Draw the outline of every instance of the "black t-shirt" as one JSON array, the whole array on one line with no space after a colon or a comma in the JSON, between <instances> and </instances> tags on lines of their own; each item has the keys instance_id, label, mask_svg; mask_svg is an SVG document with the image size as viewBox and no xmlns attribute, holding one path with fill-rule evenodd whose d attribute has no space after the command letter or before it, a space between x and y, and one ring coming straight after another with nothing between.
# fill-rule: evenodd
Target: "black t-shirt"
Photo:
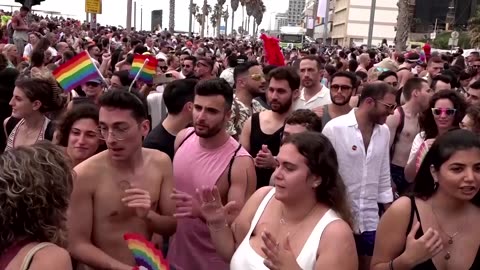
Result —
<instances>
[{"instance_id":1,"label":"black t-shirt","mask_svg":"<svg viewBox=\"0 0 480 270\"><path fill-rule=\"evenodd\" d=\"M167 154L173 162L174 152L174 145L176 137L168 132L163 126L163 124L159 124L148 134L144 141L143 146L146 148L155 149L163 152Z\"/></svg>"}]
</instances>

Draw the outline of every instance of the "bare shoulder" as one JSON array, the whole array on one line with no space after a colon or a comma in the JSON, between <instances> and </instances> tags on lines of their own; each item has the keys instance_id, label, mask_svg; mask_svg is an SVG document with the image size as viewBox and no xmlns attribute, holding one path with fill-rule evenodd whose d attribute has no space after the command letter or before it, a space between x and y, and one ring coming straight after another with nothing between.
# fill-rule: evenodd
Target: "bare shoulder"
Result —
<instances>
[{"instance_id":1,"label":"bare shoulder","mask_svg":"<svg viewBox=\"0 0 480 270\"><path fill-rule=\"evenodd\" d=\"M91 157L74 167L75 175L75 179L82 179L76 182L86 183L90 183L97 182L100 177L102 176L102 172L107 172L106 168L109 166L107 160L108 162L108 150L99 153Z\"/></svg>"},{"instance_id":2,"label":"bare shoulder","mask_svg":"<svg viewBox=\"0 0 480 270\"><path fill-rule=\"evenodd\" d=\"M408 196L403 196L393 202L384 215L384 217L391 218L397 220L399 217L398 221L401 220L401 217L409 216L411 211L411 200Z\"/></svg>"},{"instance_id":3,"label":"bare shoulder","mask_svg":"<svg viewBox=\"0 0 480 270\"><path fill-rule=\"evenodd\" d=\"M170 157L165 153L154 149L142 148L142 150L144 157L147 157L147 159L153 161L154 164L160 164L171 163Z\"/></svg>"},{"instance_id":4,"label":"bare shoulder","mask_svg":"<svg viewBox=\"0 0 480 270\"><path fill-rule=\"evenodd\" d=\"M178 148L183 141L185 140L186 136L188 136L188 128L184 129L179 132L178 133L175 139L174 147L175 151L179 149Z\"/></svg>"},{"instance_id":5,"label":"bare shoulder","mask_svg":"<svg viewBox=\"0 0 480 270\"><path fill-rule=\"evenodd\" d=\"M68 270L72 269L72 264L70 256L67 250L55 245L51 245L41 249L37 252L33 258L31 263L30 270L56 269L63 270Z\"/></svg>"},{"instance_id":6,"label":"bare shoulder","mask_svg":"<svg viewBox=\"0 0 480 270\"><path fill-rule=\"evenodd\" d=\"M337 242L337 241L345 244L352 243L354 244L353 232L349 225L342 219L337 220L333 221L325 227L325 229L322 235L320 243L322 244L327 243ZM331 248L330 244L327 245Z\"/></svg>"},{"instance_id":7,"label":"bare shoulder","mask_svg":"<svg viewBox=\"0 0 480 270\"><path fill-rule=\"evenodd\" d=\"M251 197L248 200L245 206L245 208L248 207L254 208L255 212L261 202L265 197L274 187L270 186L265 186L255 191Z\"/></svg>"}]
</instances>

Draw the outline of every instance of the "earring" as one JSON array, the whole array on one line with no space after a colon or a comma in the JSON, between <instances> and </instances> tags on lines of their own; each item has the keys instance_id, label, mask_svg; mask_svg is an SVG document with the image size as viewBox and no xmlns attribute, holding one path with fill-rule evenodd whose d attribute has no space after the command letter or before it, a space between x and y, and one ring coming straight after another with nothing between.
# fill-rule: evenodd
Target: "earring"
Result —
<instances>
[{"instance_id":1,"label":"earring","mask_svg":"<svg viewBox=\"0 0 480 270\"><path fill-rule=\"evenodd\" d=\"M433 188L435 192L438 188L439 186L439 183L436 181L434 181L434 183Z\"/></svg>"}]
</instances>

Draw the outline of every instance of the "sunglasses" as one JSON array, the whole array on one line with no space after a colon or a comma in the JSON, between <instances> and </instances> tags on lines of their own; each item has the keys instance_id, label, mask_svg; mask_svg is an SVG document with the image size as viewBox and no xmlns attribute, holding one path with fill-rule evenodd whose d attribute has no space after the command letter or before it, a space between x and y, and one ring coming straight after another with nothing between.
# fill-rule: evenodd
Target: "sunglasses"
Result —
<instances>
[{"instance_id":1,"label":"sunglasses","mask_svg":"<svg viewBox=\"0 0 480 270\"><path fill-rule=\"evenodd\" d=\"M251 79L257 81L262 81L260 80L264 79L264 75L262 74L252 74L250 77Z\"/></svg>"},{"instance_id":2,"label":"sunglasses","mask_svg":"<svg viewBox=\"0 0 480 270\"><path fill-rule=\"evenodd\" d=\"M189 65L181 65L182 68L190 68L193 66Z\"/></svg>"},{"instance_id":3,"label":"sunglasses","mask_svg":"<svg viewBox=\"0 0 480 270\"><path fill-rule=\"evenodd\" d=\"M88 82L87 81L86 86L97 87L100 85L99 83L95 82Z\"/></svg>"},{"instance_id":4,"label":"sunglasses","mask_svg":"<svg viewBox=\"0 0 480 270\"><path fill-rule=\"evenodd\" d=\"M160 66L159 68L163 71L168 70L168 66Z\"/></svg>"},{"instance_id":5,"label":"sunglasses","mask_svg":"<svg viewBox=\"0 0 480 270\"><path fill-rule=\"evenodd\" d=\"M378 100L375 101L383 105L387 108L387 110L392 112L393 111L396 109L397 105L395 104L388 104Z\"/></svg>"},{"instance_id":6,"label":"sunglasses","mask_svg":"<svg viewBox=\"0 0 480 270\"><path fill-rule=\"evenodd\" d=\"M330 86L330 89L335 92L337 92L340 88L341 92L347 92L351 90L352 88L352 86L348 85L342 85L334 84Z\"/></svg>"},{"instance_id":7,"label":"sunglasses","mask_svg":"<svg viewBox=\"0 0 480 270\"><path fill-rule=\"evenodd\" d=\"M436 116L440 116L444 113L448 116L452 116L456 113L456 109L446 108L432 108L432 114Z\"/></svg>"}]
</instances>

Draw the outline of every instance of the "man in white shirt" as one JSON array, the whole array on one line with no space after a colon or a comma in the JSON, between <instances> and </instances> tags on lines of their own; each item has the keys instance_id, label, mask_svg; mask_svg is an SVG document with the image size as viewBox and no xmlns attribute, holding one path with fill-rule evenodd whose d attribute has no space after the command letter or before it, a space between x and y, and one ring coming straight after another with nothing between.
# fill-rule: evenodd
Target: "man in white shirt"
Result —
<instances>
[{"instance_id":1,"label":"man in white shirt","mask_svg":"<svg viewBox=\"0 0 480 270\"><path fill-rule=\"evenodd\" d=\"M393 200L393 193L391 185L389 151L390 130L385 124L387 117L393 113L396 107L395 96L395 89L382 81L365 86L359 101L359 107L354 109L349 113L333 119L327 123L323 130L323 134L329 138L335 148L339 165L339 172L347 188L353 214L356 222L354 231L359 259L360 270L370 269L370 260L373 253L376 229L379 221L379 209L378 204L383 204L386 209Z\"/></svg>"},{"instance_id":2,"label":"man in white shirt","mask_svg":"<svg viewBox=\"0 0 480 270\"><path fill-rule=\"evenodd\" d=\"M301 59L300 64L300 68L301 84L303 87L301 90L299 100L298 98L294 107L296 109L310 109L316 111L318 116L318 110L322 110L323 106L331 103L330 91L327 87L322 85L321 82L325 71L325 67L318 57L311 55L312 56L307 56Z\"/></svg>"}]
</instances>

